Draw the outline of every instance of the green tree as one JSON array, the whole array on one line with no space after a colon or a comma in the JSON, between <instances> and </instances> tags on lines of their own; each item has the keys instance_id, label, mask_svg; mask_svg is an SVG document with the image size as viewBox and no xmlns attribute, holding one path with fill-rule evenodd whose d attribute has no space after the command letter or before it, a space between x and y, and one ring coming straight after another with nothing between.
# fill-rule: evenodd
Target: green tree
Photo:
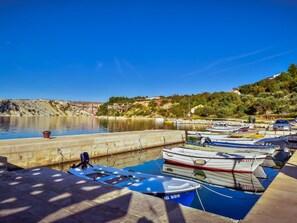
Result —
<instances>
[{"instance_id":1,"label":"green tree","mask_svg":"<svg viewBox=\"0 0 297 223\"><path fill-rule=\"evenodd\" d=\"M206 107L198 108L196 109L194 114L198 115L202 117L207 117L212 115L215 114L215 109L213 107L209 106L204 106Z\"/></svg>"},{"instance_id":2,"label":"green tree","mask_svg":"<svg viewBox=\"0 0 297 223\"><path fill-rule=\"evenodd\" d=\"M96 115L99 116L106 116L108 114L108 110L107 109L108 105L109 104L105 103L100 106Z\"/></svg>"},{"instance_id":3,"label":"green tree","mask_svg":"<svg viewBox=\"0 0 297 223\"><path fill-rule=\"evenodd\" d=\"M152 112L156 112L158 104L158 103L153 100L151 100L148 105L148 106L151 110Z\"/></svg>"}]
</instances>

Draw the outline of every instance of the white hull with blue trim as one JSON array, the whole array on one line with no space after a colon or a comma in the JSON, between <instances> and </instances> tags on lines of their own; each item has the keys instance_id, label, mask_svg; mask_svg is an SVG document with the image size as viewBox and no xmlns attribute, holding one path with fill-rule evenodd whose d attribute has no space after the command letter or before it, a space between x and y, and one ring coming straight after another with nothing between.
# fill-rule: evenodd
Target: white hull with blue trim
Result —
<instances>
[{"instance_id":1,"label":"white hull with blue trim","mask_svg":"<svg viewBox=\"0 0 297 223\"><path fill-rule=\"evenodd\" d=\"M89 180L93 180L98 182L115 186L121 188L128 188L128 189L146 194L153 195L162 198L166 200L174 201L184 205L189 206L192 202L196 193L196 190L200 189L201 185L198 183L193 181L175 178L130 171L128 170L119 169L102 165L93 165L83 169L80 167L75 167L69 170L69 173L82 178Z\"/></svg>"}]
</instances>

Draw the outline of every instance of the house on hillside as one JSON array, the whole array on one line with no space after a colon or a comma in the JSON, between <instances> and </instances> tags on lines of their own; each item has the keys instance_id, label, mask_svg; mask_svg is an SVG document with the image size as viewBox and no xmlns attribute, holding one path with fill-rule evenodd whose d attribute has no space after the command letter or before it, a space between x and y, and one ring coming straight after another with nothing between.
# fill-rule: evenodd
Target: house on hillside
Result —
<instances>
[{"instance_id":1,"label":"house on hillside","mask_svg":"<svg viewBox=\"0 0 297 223\"><path fill-rule=\"evenodd\" d=\"M160 100L162 98L159 96L155 96L147 98L149 100Z\"/></svg>"},{"instance_id":2,"label":"house on hillside","mask_svg":"<svg viewBox=\"0 0 297 223\"><path fill-rule=\"evenodd\" d=\"M238 88L234 88L230 91L239 95L241 95L241 94L238 90Z\"/></svg>"}]
</instances>

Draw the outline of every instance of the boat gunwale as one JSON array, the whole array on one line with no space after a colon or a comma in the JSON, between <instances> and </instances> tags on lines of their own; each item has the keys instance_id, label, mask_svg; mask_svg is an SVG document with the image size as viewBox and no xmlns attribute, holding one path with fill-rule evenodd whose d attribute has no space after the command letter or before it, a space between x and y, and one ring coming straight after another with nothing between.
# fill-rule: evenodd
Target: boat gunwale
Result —
<instances>
[{"instance_id":1,"label":"boat gunwale","mask_svg":"<svg viewBox=\"0 0 297 223\"><path fill-rule=\"evenodd\" d=\"M238 155L242 157L238 157L235 156L231 157L221 157L218 155L212 156L206 156L192 155L180 153L172 151L167 149L163 149L163 151L168 152L173 154L185 156L198 158L211 159L266 159L267 155L257 154L255 154L254 156L246 155L248 156ZM234 153L226 153L220 152L223 154L234 155ZM192 149L187 149L190 150ZM208 152L210 151L205 151ZM182 149L184 149L183 147ZM193 151L195 151L194 149ZM214 153L213 151L212 153ZM220 153L219 151L218 153Z\"/></svg>"},{"instance_id":2,"label":"boat gunwale","mask_svg":"<svg viewBox=\"0 0 297 223\"><path fill-rule=\"evenodd\" d=\"M133 191L139 192L144 194L148 194L161 196L162 194L164 195L168 195L182 193L191 192L195 190L201 189L201 184L196 182L192 180L187 180L175 177L166 176L137 172L132 172L131 170L131 176L136 175L134 176L140 177L140 175L142 175L146 176L151 175L150 178L154 178L157 180L166 181L167 179L170 180L187 183L189 184L189 186L185 188L179 189L181 188L174 189L167 187L166 188L171 190L157 191L150 191L152 192L146 191L142 192L141 190L137 191L139 190L130 189L129 186L133 186L133 184L126 186L118 186L115 184L106 183L105 181L101 181L100 178L95 180L88 176L87 175L94 173L100 172L104 172L108 173L111 178L120 175L124 177L130 177L127 175L119 173L122 172L130 172L129 170L119 169L117 169L118 173L114 173L111 171L106 170L102 169L102 170L96 169L96 167L100 166L100 168L108 168L115 169L117 168L97 164L92 167L88 167L87 169L88 173L83 173L84 171L80 168L73 168L67 171L69 173L73 175L78 177L82 177L87 180L94 181L108 185L114 186L118 188L126 188ZM144 178L140 180L143 181L148 181L149 183L149 178ZM133 183L137 183L139 182L135 182ZM162 188L165 189L165 187Z\"/></svg>"}]
</instances>

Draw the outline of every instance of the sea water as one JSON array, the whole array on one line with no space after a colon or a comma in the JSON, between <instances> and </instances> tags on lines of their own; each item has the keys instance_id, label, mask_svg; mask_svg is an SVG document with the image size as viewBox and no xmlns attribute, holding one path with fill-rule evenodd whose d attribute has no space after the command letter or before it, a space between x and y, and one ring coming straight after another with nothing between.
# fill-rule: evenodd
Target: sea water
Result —
<instances>
[{"instance_id":1,"label":"sea water","mask_svg":"<svg viewBox=\"0 0 297 223\"><path fill-rule=\"evenodd\" d=\"M202 188L198 190L194 199L190 207L213 213L220 215L238 220L243 219L258 200L261 197L262 193L242 191L224 187L216 185L208 184L198 180L194 181L201 183ZM159 175L168 176L173 176L164 173L162 171L165 160L161 158L161 159L152 160L135 166L130 166L123 169L129 169L135 171ZM267 179L258 179L262 186L266 189L277 175L279 171L271 168L264 168L264 170L267 175ZM177 177L185 179L194 180L191 178L180 177L174 174L174 177Z\"/></svg>"},{"instance_id":2,"label":"sea water","mask_svg":"<svg viewBox=\"0 0 297 223\"><path fill-rule=\"evenodd\" d=\"M3 139L29 138L36 137L43 137L42 131L47 130L51 131L51 136L74 135L87 134L100 133L143 130L164 128L163 123L159 123L152 119L134 119L112 118L83 117L82 117L0 117L0 140ZM165 128L170 129L173 127L171 126L165 126Z\"/></svg>"}]
</instances>

